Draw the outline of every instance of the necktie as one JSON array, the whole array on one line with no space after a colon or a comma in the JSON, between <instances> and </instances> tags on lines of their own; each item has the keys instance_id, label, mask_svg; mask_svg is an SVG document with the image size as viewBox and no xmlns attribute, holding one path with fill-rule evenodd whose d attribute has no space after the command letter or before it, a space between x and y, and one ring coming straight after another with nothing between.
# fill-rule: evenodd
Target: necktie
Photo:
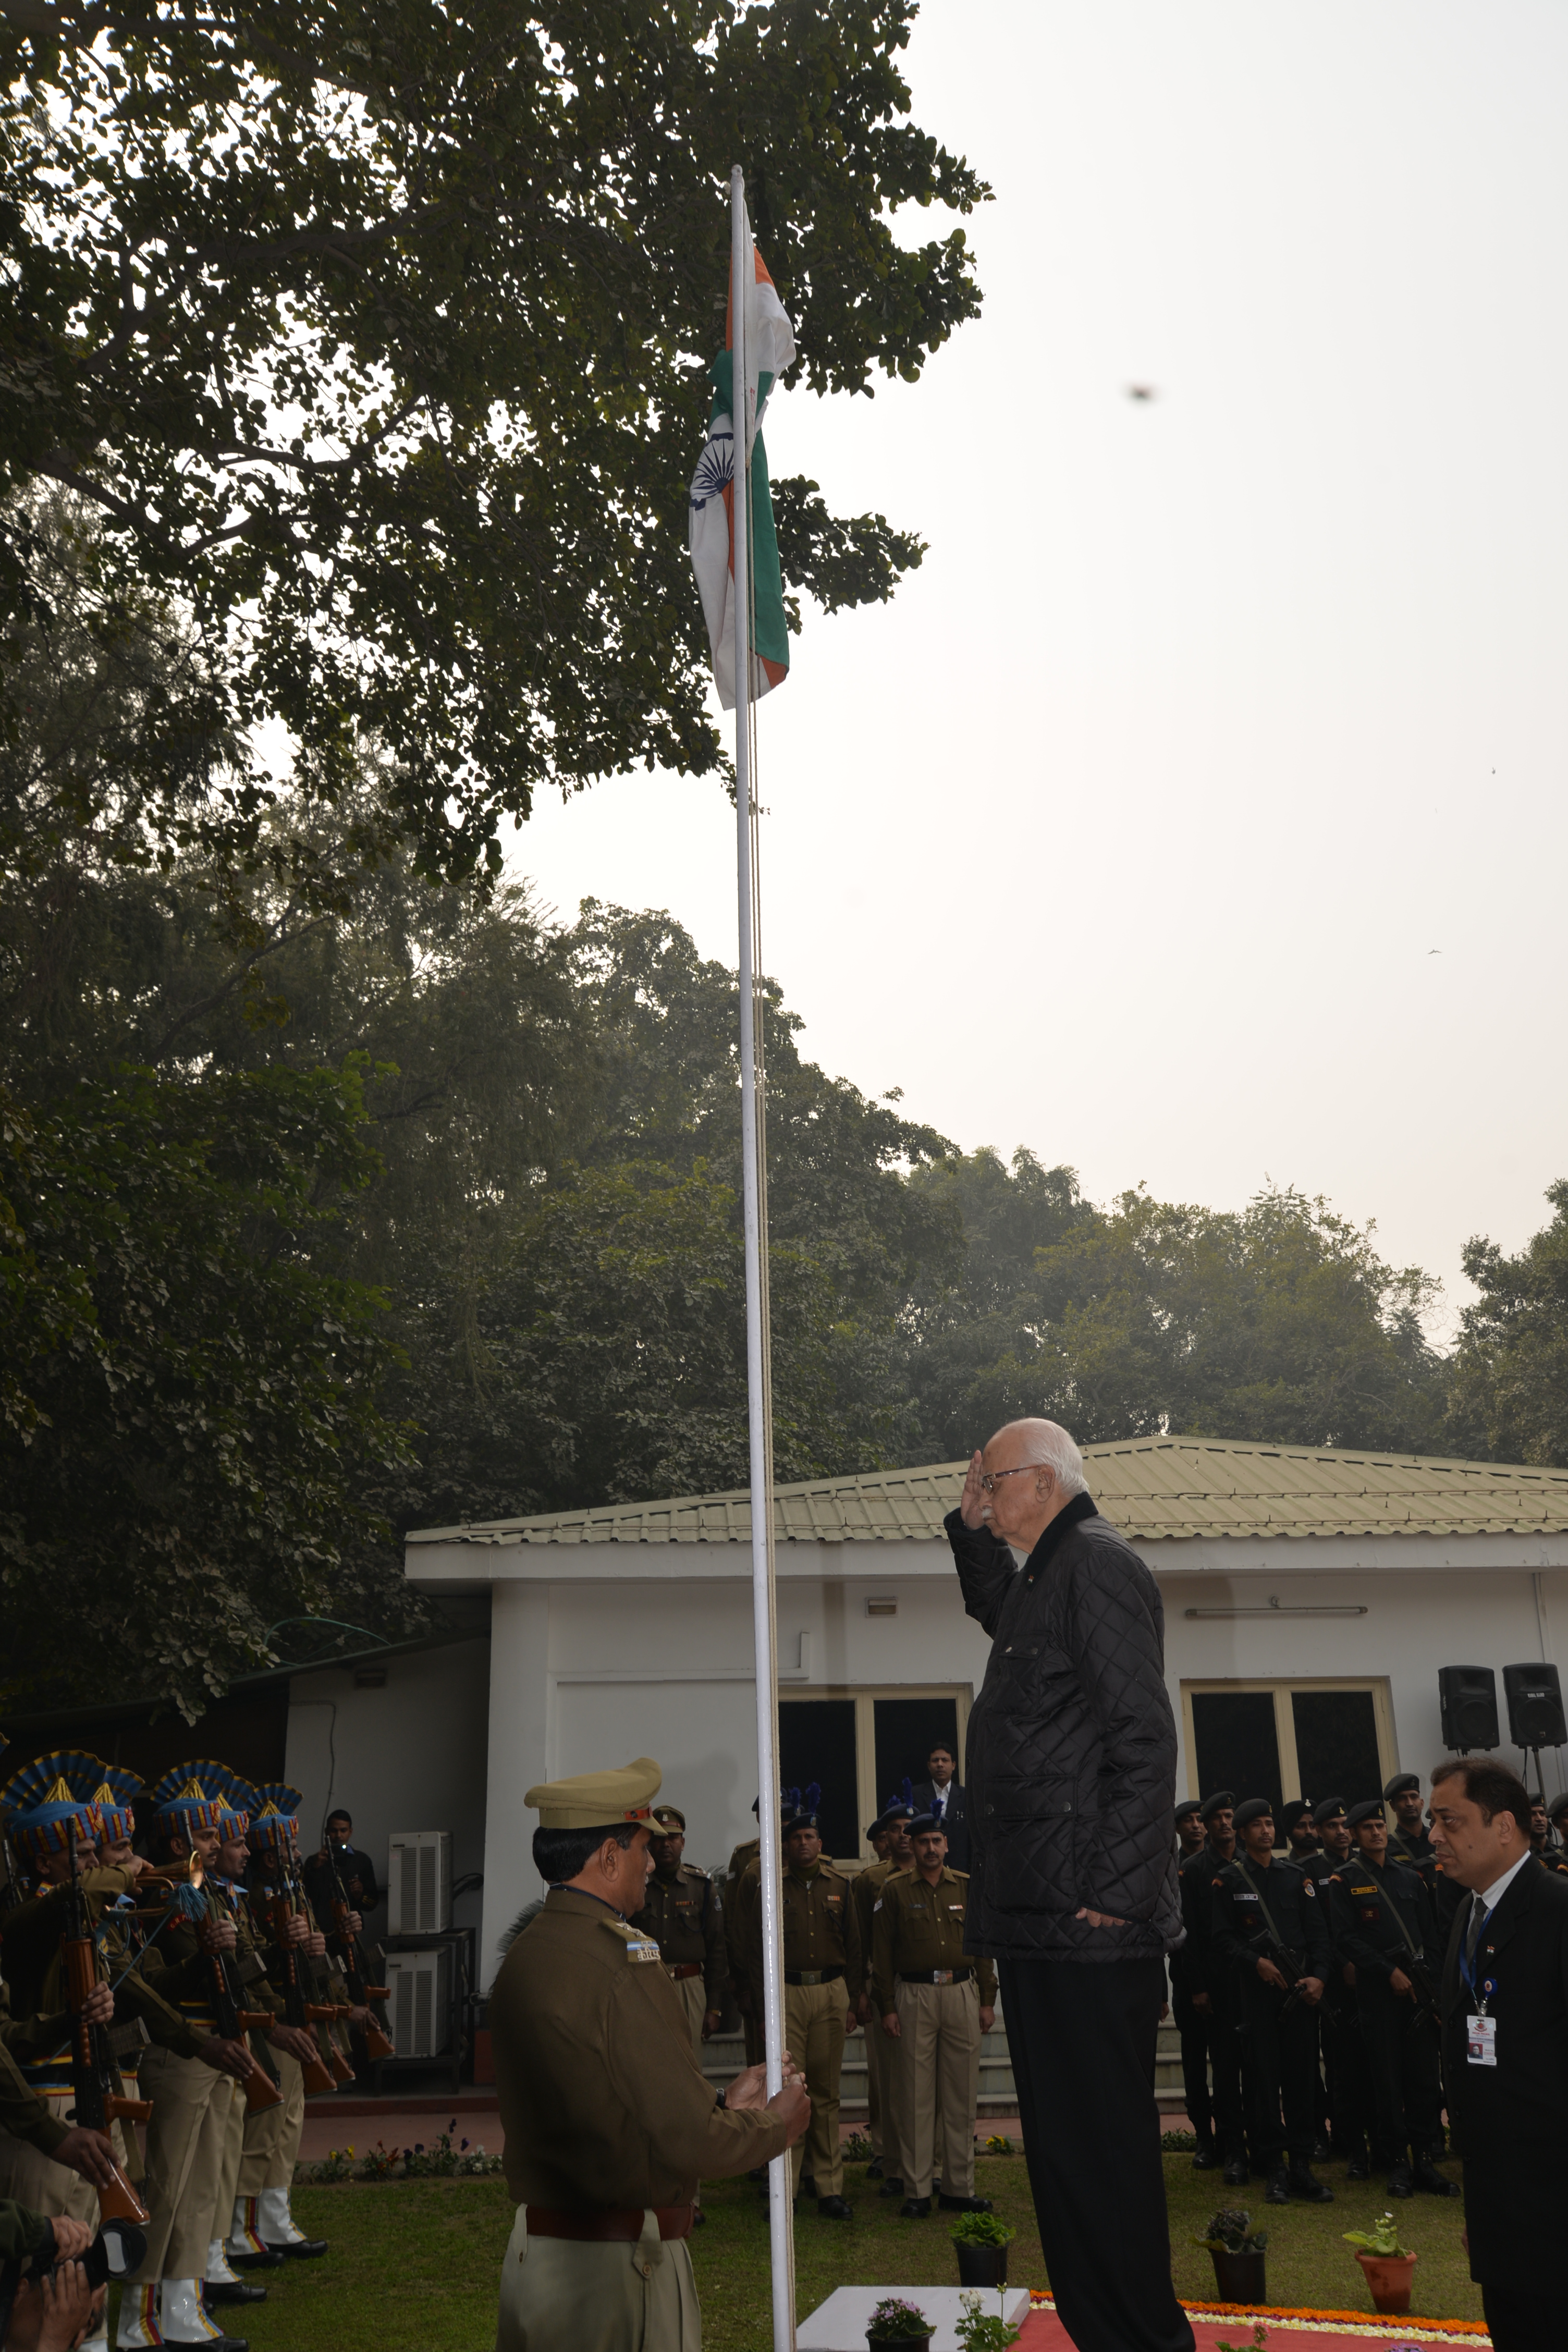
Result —
<instances>
[{"instance_id":1,"label":"necktie","mask_svg":"<svg viewBox=\"0 0 1568 2352\"><path fill-rule=\"evenodd\" d=\"M1472 1912L1466 1937L1465 1949L1467 1963L1473 1969L1480 1935L1487 1915L1487 1908L1479 1893L1472 1895Z\"/></svg>"},{"instance_id":2,"label":"necktie","mask_svg":"<svg viewBox=\"0 0 1568 2352\"><path fill-rule=\"evenodd\" d=\"M933 1818L941 1819L944 1809L944 1798L941 1792L936 1792L933 1796L931 1809Z\"/></svg>"}]
</instances>

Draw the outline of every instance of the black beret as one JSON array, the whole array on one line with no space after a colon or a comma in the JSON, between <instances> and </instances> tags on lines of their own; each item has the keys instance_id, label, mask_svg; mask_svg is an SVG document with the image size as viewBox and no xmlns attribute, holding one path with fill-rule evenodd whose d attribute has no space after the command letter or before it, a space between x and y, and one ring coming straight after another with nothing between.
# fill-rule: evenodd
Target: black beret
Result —
<instances>
[{"instance_id":1,"label":"black beret","mask_svg":"<svg viewBox=\"0 0 1568 2352\"><path fill-rule=\"evenodd\" d=\"M1321 1826L1344 1815L1346 1811L1344 1800L1339 1797L1330 1797L1319 1801L1313 1809L1312 1817L1315 1825Z\"/></svg>"},{"instance_id":2,"label":"black beret","mask_svg":"<svg viewBox=\"0 0 1568 2352\"><path fill-rule=\"evenodd\" d=\"M908 1825L909 1834L913 1838L933 1831L946 1836L945 1823L939 1818L928 1812L911 1818Z\"/></svg>"},{"instance_id":3,"label":"black beret","mask_svg":"<svg viewBox=\"0 0 1568 2352\"><path fill-rule=\"evenodd\" d=\"M1361 1801L1348 1809L1345 1818L1348 1825L1353 1828L1372 1819L1384 1820L1384 1801L1381 1797Z\"/></svg>"},{"instance_id":4,"label":"black beret","mask_svg":"<svg viewBox=\"0 0 1568 2352\"><path fill-rule=\"evenodd\" d=\"M1420 1777L1413 1772L1404 1772L1394 1776L1387 1782L1383 1792L1384 1801L1391 1802L1396 1796L1410 1791L1421 1792L1422 1784Z\"/></svg>"},{"instance_id":5,"label":"black beret","mask_svg":"<svg viewBox=\"0 0 1568 2352\"><path fill-rule=\"evenodd\" d=\"M1177 1823L1191 1815L1201 1815L1202 1809L1200 1801L1196 1799L1188 1799L1177 1804L1174 1809L1174 1819Z\"/></svg>"},{"instance_id":6,"label":"black beret","mask_svg":"<svg viewBox=\"0 0 1568 2352\"><path fill-rule=\"evenodd\" d=\"M781 1823L781 1837L786 1838L795 1831L803 1829L816 1830L818 1826L818 1817L816 1812L797 1810L785 1812Z\"/></svg>"},{"instance_id":7,"label":"black beret","mask_svg":"<svg viewBox=\"0 0 1568 2352\"><path fill-rule=\"evenodd\" d=\"M1563 1791L1553 1799L1548 1810L1549 1819L1555 1823L1568 1810L1568 1791Z\"/></svg>"},{"instance_id":8,"label":"black beret","mask_svg":"<svg viewBox=\"0 0 1568 2352\"><path fill-rule=\"evenodd\" d=\"M900 1802L889 1805L879 1817L877 1826L878 1830L888 1830L900 1822L908 1822L915 1816L913 1805Z\"/></svg>"},{"instance_id":9,"label":"black beret","mask_svg":"<svg viewBox=\"0 0 1568 2352\"><path fill-rule=\"evenodd\" d=\"M886 1826L883 1821L879 1819L868 1826L864 1833L868 1841L874 1841L877 1836L882 1833Z\"/></svg>"},{"instance_id":10,"label":"black beret","mask_svg":"<svg viewBox=\"0 0 1568 2352\"><path fill-rule=\"evenodd\" d=\"M1235 1792L1228 1790L1223 1790L1212 1794L1201 1802L1199 1809L1200 1816L1206 1824L1218 1811L1233 1807L1236 1802Z\"/></svg>"},{"instance_id":11,"label":"black beret","mask_svg":"<svg viewBox=\"0 0 1568 2352\"><path fill-rule=\"evenodd\" d=\"M1246 1801L1235 1809L1235 1827L1239 1831L1257 1820L1272 1816L1273 1810L1270 1801L1266 1798L1258 1797Z\"/></svg>"},{"instance_id":12,"label":"black beret","mask_svg":"<svg viewBox=\"0 0 1568 2352\"><path fill-rule=\"evenodd\" d=\"M1298 1799L1285 1803L1280 1810L1279 1816L1279 1823L1283 1832L1288 1834L1296 1824L1312 1813L1310 1801Z\"/></svg>"}]
</instances>

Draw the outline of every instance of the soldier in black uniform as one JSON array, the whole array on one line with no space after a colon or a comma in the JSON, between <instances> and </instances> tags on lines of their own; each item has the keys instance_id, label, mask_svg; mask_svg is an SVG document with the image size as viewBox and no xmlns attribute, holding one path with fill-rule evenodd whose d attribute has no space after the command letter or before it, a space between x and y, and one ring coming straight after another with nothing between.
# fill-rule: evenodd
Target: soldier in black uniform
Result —
<instances>
[{"instance_id":1,"label":"soldier in black uniform","mask_svg":"<svg viewBox=\"0 0 1568 2352\"><path fill-rule=\"evenodd\" d=\"M1359 2181L1370 2178L1367 2137L1372 2107L1370 2084L1354 1990L1354 1972L1336 1941L1337 1913L1328 1885L1351 1853L1352 1842L1343 1799L1330 1796L1314 1807L1312 1819L1321 1844L1299 1864L1318 1886L1320 1916L1329 1945L1329 1973L1323 1999L1317 2010L1332 2156L1347 2161L1347 2180Z\"/></svg>"},{"instance_id":2,"label":"soldier in black uniform","mask_svg":"<svg viewBox=\"0 0 1568 2352\"><path fill-rule=\"evenodd\" d=\"M1322 1995L1331 1956L1313 1880L1297 1865L1273 1858L1275 1830L1269 1801L1255 1797L1236 1809L1234 1819L1241 1842L1233 1858L1215 1870L1210 1885L1214 1946L1237 1972L1248 2060L1253 2155L1268 2173L1267 2202L1331 2201L1332 2193L1310 2169L1319 2127L1317 2043L1313 2012Z\"/></svg>"},{"instance_id":3,"label":"soldier in black uniform","mask_svg":"<svg viewBox=\"0 0 1568 2352\"><path fill-rule=\"evenodd\" d=\"M1436 1870L1436 1854L1425 1823L1422 1782L1415 1773L1405 1772L1394 1776L1384 1788L1384 1800L1394 1814L1394 1823L1388 1835L1388 1853L1394 1862L1403 1862L1425 1874L1430 1890L1430 1874Z\"/></svg>"},{"instance_id":4,"label":"soldier in black uniform","mask_svg":"<svg viewBox=\"0 0 1568 2352\"><path fill-rule=\"evenodd\" d=\"M1239 2024L1239 1988L1234 1969L1215 1948L1212 1935L1211 1884L1217 1868L1235 1853L1234 1792L1226 1790L1211 1794L1200 1807L1206 1843L1182 1864L1178 1875L1186 1940L1181 1948L1184 1987L1194 2012L1202 2020L1206 2039L1211 2083L1200 2096L1195 2084L1188 2088L1188 2114L1199 2139L1195 2162L1202 2170L1223 2162L1226 2184L1244 2187L1249 2179Z\"/></svg>"},{"instance_id":5,"label":"soldier in black uniform","mask_svg":"<svg viewBox=\"0 0 1568 2352\"><path fill-rule=\"evenodd\" d=\"M1185 2109L1198 2143L1192 2163L1200 2171L1216 2168L1221 2159L1215 2147L1208 2075L1209 2021L1206 2013L1194 2007L1193 1995L1198 1986L1191 1936L1170 1958L1172 2014L1180 2037ZM1174 1820L1179 1867L1205 1848L1206 1841L1199 1800L1189 1799L1176 1808Z\"/></svg>"},{"instance_id":6,"label":"soldier in black uniform","mask_svg":"<svg viewBox=\"0 0 1568 2352\"><path fill-rule=\"evenodd\" d=\"M1428 1885L1415 1867L1391 1858L1382 1799L1352 1805L1346 1817L1355 1848L1330 1883L1336 1943L1354 1969L1356 2000L1373 2098L1374 2157L1390 2163L1389 2195L1407 2199L1417 2188L1446 2199L1461 2193L1432 2163L1429 2152L1440 2132L1441 2095L1438 2030L1417 1990L1431 1991L1438 1966L1436 1916Z\"/></svg>"},{"instance_id":7,"label":"soldier in black uniform","mask_svg":"<svg viewBox=\"0 0 1568 2352\"><path fill-rule=\"evenodd\" d=\"M1548 1819L1560 1842L1568 1836L1568 1790L1553 1799L1548 1810ZM1543 1858L1548 1866L1562 1872L1568 1872L1568 1850L1562 1842L1554 1845L1549 1844Z\"/></svg>"}]
</instances>

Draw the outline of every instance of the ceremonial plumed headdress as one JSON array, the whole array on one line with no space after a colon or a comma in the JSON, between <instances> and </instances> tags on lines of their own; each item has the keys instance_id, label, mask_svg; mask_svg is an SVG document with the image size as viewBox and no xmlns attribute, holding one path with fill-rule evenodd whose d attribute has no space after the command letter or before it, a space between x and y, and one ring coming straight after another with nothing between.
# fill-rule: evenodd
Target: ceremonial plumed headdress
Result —
<instances>
[{"instance_id":1,"label":"ceremonial plumed headdress","mask_svg":"<svg viewBox=\"0 0 1568 2352\"><path fill-rule=\"evenodd\" d=\"M239 1774L227 1768L222 1768L222 1781L218 1784L215 1773L213 1790L222 1807L216 1824L221 1839L243 1838L247 1832L252 1816L258 1809L258 1794L254 1787Z\"/></svg>"},{"instance_id":2,"label":"ceremonial plumed headdress","mask_svg":"<svg viewBox=\"0 0 1568 2352\"><path fill-rule=\"evenodd\" d=\"M210 1830L216 1827L222 1809L218 1785L229 1777L228 1769L213 1759L192 1759L170 1769L149 1791L164 1833L188 1837L196 1830Z\"/></svg>"},{"instance_id":3,"label":"ceremonial plumed headdress","mask_svg":"<svg viewBox=\"0 0 1568 2352\"><path fill-rule=\"evenodd\" d=\"M300 1814L304 1803L303 1792L289 1784L259 1784L248 1791L256 1803L250 1814L248 1833L253 1843L271 1847L284 1846L299 1838Z\"/></svg>"},{"instance_id":4,"label":"ceremonial plumed headdress","mask_svg":"<svg viewBox=\"0 0 1568 2352\"><path fill-rule=\"evenodd\" d=\"M8 1833L35 1864L68 1850L70 1824L79 1843L95 1845L101 1832L101 1820L92 1796L105 1771L100 1759L86 1751L54 1751L21 1768L0 1790L0 1810Z\"/></svg>"},{"instance_id":5,"label":"ceremonial plumed headdress","mask_svg":"<svg viewBox=\"0 0 1568 2352\"><path fill-rule=\"evenodd\" d=\"M820 1784L814 1782L802 1790L796 1786L781 1790L783 1811L780 1835L786 1837L796 1828L815 1828L818 1826L817 1810L822 1793Z\"/></svg>"},{"instance_id":6,"label":"ceremonial plumed headdress","mask_svg":"<svg viewBox=\"0 0 1568 2352\"><path fill-rule=\"evenodd\" d=\"M133 1803L143 1785L139 1776L122 1768L102 1765L98 1787L93 1791L93 1801L100 1817L100 1836L107 1842L129 1840L135 1832Z\"/></svg>"}]
</instances>

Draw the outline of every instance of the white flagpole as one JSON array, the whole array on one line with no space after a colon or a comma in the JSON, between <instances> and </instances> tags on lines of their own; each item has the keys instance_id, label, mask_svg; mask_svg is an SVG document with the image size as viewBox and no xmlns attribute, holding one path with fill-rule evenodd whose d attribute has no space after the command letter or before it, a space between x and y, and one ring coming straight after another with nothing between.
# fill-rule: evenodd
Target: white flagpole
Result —
<instances>
[{"instance_id":1,"label":"white flagpole","mask_svg":"<svg viewBox=\"0 0 1568 2352\"><path fill-rule=\"evenodd\" d=\"M749 460L752 425L747 392L746 296L752 261L742 170L731 170L731 334L733 448L732 537L742 1181L760 1868L766 2080L770 2098L782 2088L783 2032L779 1795L774 1735L777 1709L775 1621L765 1414L763 1328L753 982L752 835ZM786 2152L770 2165L770 2231L774 2352L795 2352L791 2158Z\"/></svg>"}]
</instances>

